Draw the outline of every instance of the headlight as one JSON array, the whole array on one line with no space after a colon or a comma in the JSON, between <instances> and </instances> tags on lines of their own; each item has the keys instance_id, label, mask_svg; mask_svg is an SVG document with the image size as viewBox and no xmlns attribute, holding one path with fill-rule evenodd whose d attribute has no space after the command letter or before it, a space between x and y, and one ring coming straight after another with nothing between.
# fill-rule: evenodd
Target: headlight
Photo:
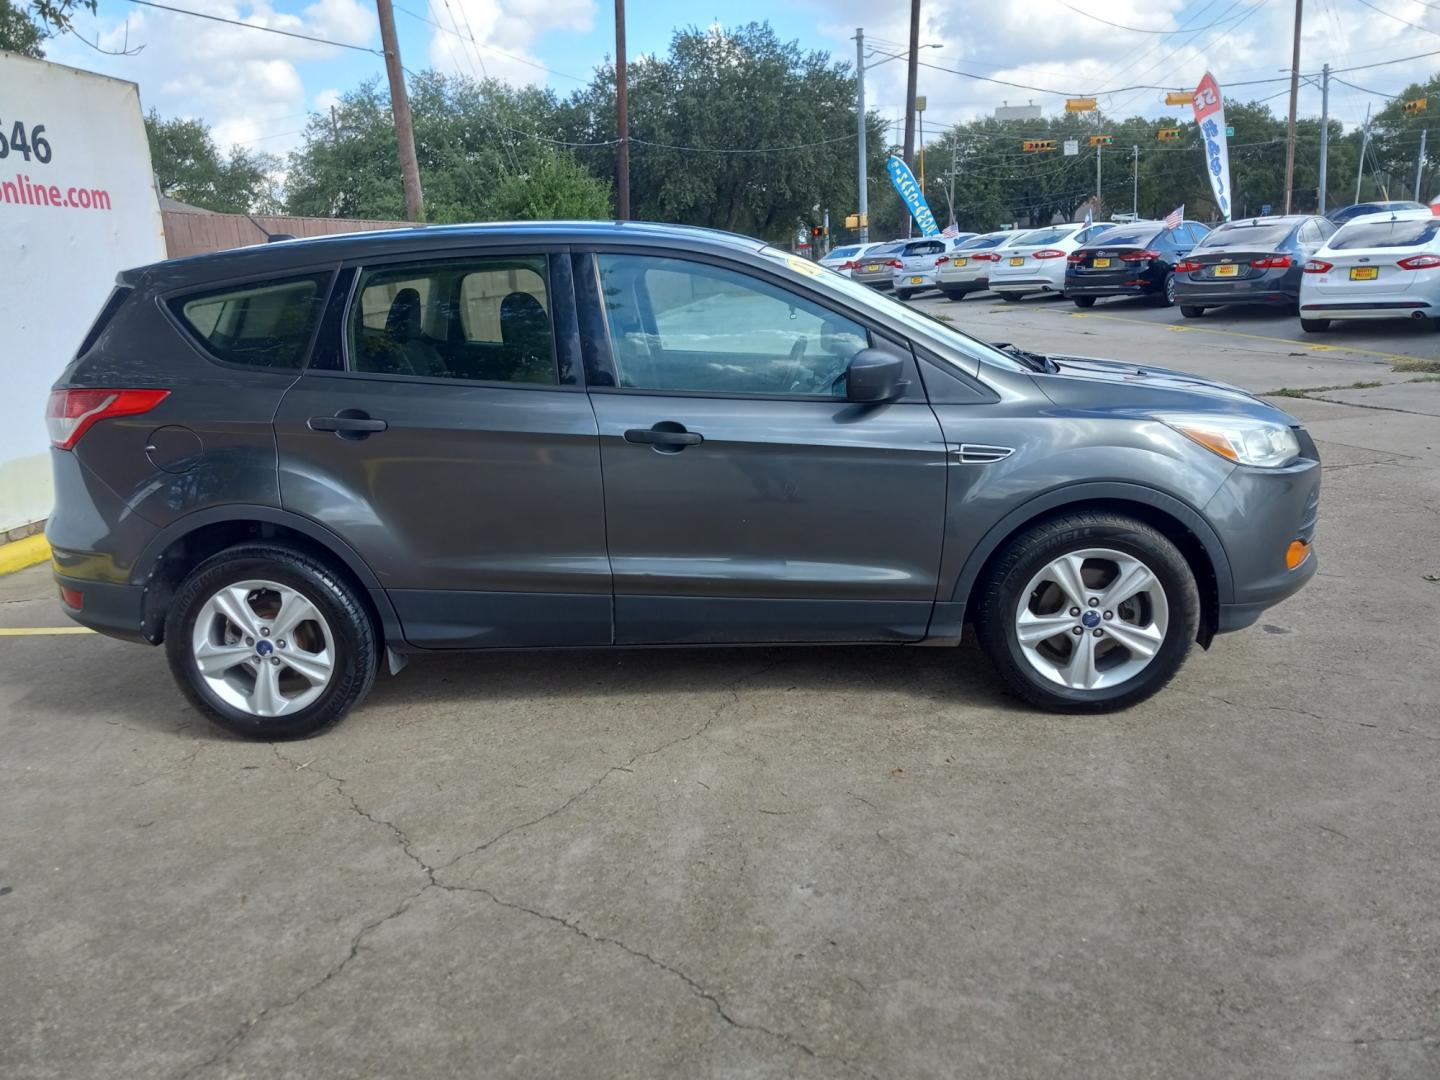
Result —
<instances>
[{"instance_id":1,"label":"headlight","mask_svg":"<svg viewBox=\"0 0 1440 1080\"><path fill-rule=\"evenodd\" d=\"M1191 416L1161 416L1157 419L1209 450L1235 463L1261 467L1280 467L1290 464L1300 455L1299 442L1291 428L1285 424L1253 418L1195 415Z\"/></svg>"}]
</instances>

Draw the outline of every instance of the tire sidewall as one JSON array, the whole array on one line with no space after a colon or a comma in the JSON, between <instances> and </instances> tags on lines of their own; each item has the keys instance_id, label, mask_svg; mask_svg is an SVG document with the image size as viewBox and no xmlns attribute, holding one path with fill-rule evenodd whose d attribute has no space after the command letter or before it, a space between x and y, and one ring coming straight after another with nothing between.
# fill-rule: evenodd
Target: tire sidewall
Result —
<instances>
[{"instance_id":1,"label":"tire sidewall","mask_svg":"<svg viewBox=\"0 0 1440 1080\"><path fill-rule=\"evenodd\" d=\"M340 718L370 688L377 666L372 628L357 623L356 612L369 619L350 590L327 570L304 557L277 550L269 553L243 551L223 552L202 564L185 580L172 602L166 623L166 650L172 671L187 697L223 729L248 738L279 739L299 738L316 733ZM264 719L234 707L214 694L197 668L192 643L195 622L204 603L226 584L255 579L269 580L297 590L315 605L327 621L337 662L329 684L314 702L296 713Z\"/></svg>"},{"instance_id":2,"label":"tire sidewall","mask_svg":"<svg viewBox=\"0 0 1440 1080\"><path fill-rule=\"evenodd\" d=\"M1027 685L1027 697L1057 708L1076 710L1118 708L1149 696L1170 680L1182 663L1198 631L1200 612L1199 594L1192 573L1183 555L1164 536L1143 526L1132 528L1117 523L1079 526L1059 532L1024 553L1006 568L1005 578L996 591L996 605L991 615L998 625L989 628L990 649L1002 648L1013 674ZM1163 589L1169 611L1169 624L1164 642L1154 658L1142 671L1120 685L1096 690L1075 690L1048 680L1031 665L1018 642L1016 618L1022 590L1043 567L1065 552L1094 547L1108 548L1139 559L1155 574Z\"/></svg>"}]
</instances>

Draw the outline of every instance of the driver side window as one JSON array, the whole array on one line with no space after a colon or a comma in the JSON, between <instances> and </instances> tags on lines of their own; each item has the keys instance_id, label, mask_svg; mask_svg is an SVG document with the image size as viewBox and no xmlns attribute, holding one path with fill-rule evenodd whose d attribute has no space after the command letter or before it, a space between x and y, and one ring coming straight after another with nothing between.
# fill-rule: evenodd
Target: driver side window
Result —
<instances>
[{"instance_id":1,"label":"driver side window","mask_svg":"<svg viewBox=\"0 0 1440 1080\"><path fill-rule=\"evenodd\" d=\"M598 258L602 294L619 387L636 389L787 396L845 396L845 373L853 356L869 345L869 335L863 326L774 284L721 267L675 259L601 253Z\"/></svg>"}]
</instances>

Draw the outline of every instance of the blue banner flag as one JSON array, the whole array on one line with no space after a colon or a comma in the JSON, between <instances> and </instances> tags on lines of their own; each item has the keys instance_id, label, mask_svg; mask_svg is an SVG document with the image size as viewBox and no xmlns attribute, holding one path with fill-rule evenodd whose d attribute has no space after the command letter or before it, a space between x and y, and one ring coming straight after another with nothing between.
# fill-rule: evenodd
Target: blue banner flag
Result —
<instances>
[{"instance_id":1,"label":"blue banner flag","mask_svg":"<svg viewBox=\"0 0 1440 1080\"><path fill-rule=\"evenodd\" d=\"M929 236L938 235L940 231L935 219L925 200L915 176L903 159L895 155L890 155L887 160L887 171L897 192L921 230L923 235Z\"/></svg>"}]
</instances>

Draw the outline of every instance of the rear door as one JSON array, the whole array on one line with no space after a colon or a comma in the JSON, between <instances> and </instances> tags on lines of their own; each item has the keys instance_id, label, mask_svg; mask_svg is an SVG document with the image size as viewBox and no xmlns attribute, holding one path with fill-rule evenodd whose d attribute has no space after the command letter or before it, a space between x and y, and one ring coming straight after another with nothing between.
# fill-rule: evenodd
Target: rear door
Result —
<instances>
[{"instance_id":1,"label":"rear door","mask_svg":"<svg viewBox=\"0 0 1440 1080\"><path fill-rule=\"evenodd\" d=\"M276 417L282 505L329 526L355 548L386 587L411 644L433 648L607 644L611 641L610 580L606 555L597 427L580 378L568 254L539 248L402 258L344 268L345 284L327 313L312 364L285 395Z\"/></svg>"},{"instance_id":2,"label":"rear door","mask_svg":"<svg viewBox=\"0 0 1440 1080\"><path fill-rule=\"evenodd\" d=\"M946 453L940 428L915 371L903 399L886 405L850 404L844 397L848 360L877 338L873 329L764 270L701 258L600 251L577 267L591 399L599 422L618 642L629 644L705 642L904 641L924 636L935 597L944 524ZM885 345L909 357L902 342Z\"/></svg>"}]
</instances>

